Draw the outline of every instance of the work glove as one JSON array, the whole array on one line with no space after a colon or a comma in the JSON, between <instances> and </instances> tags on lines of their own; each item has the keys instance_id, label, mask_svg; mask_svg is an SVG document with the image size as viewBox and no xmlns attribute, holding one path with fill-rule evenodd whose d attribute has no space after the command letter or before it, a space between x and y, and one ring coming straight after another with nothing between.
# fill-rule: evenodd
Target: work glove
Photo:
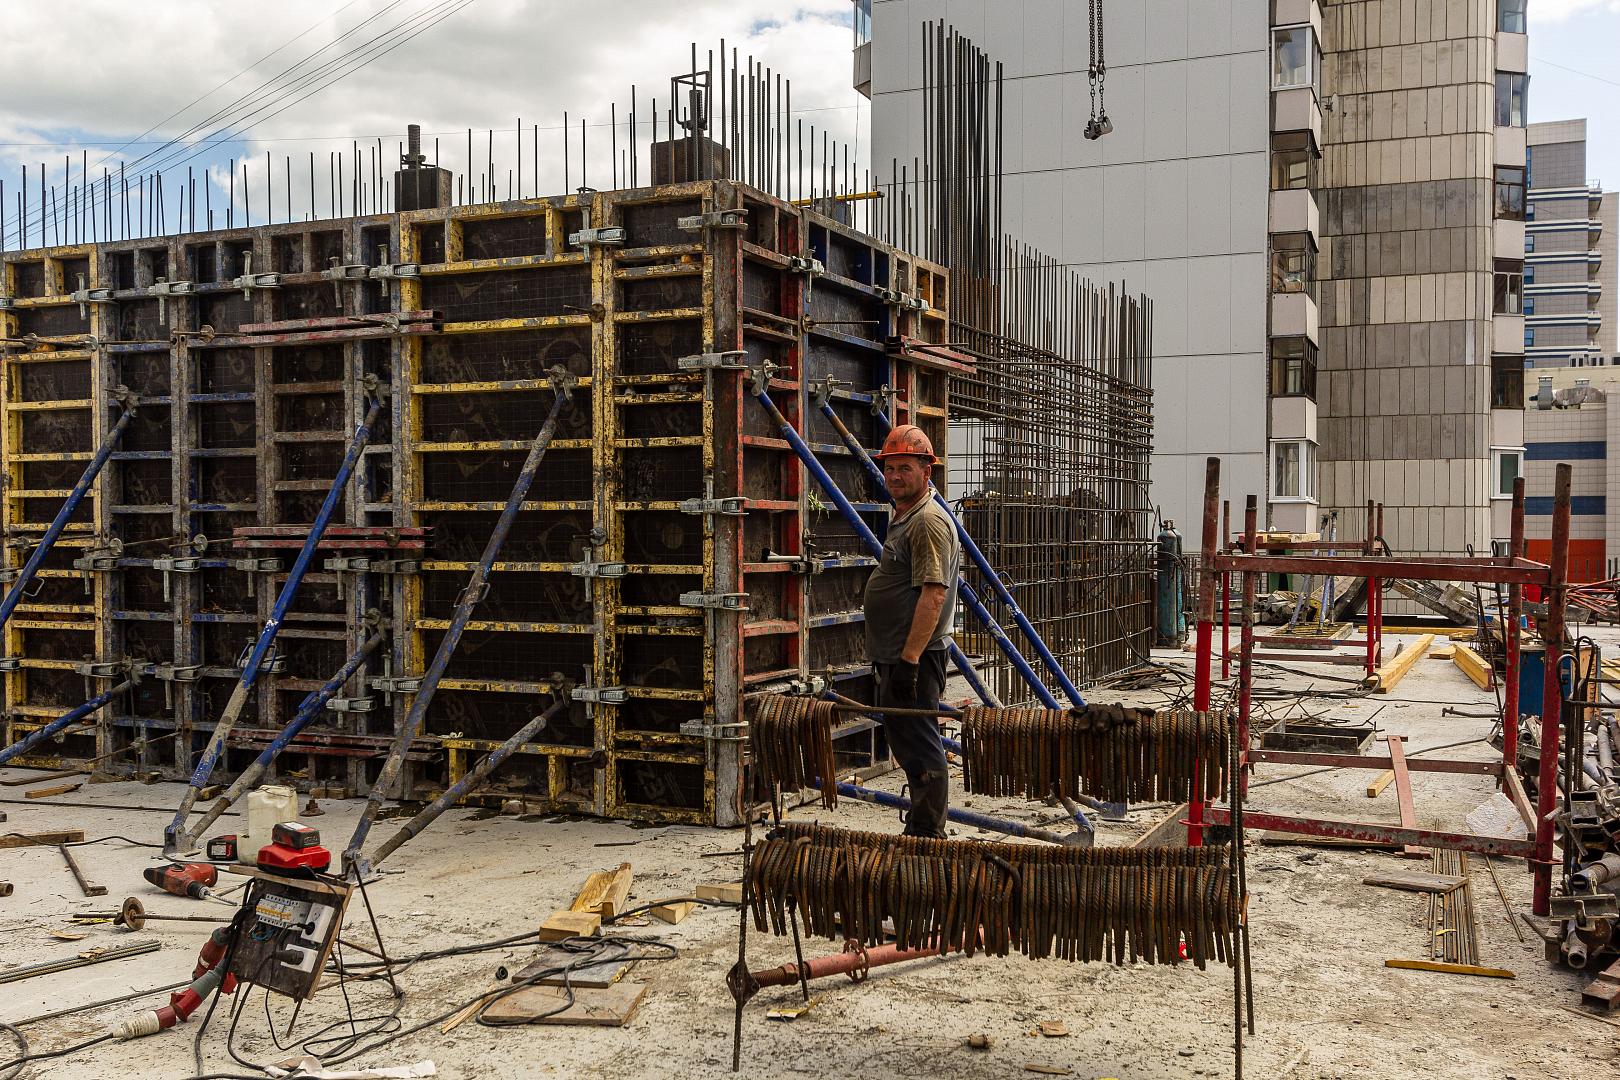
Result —
<instances>
[{"instance_id":1,"label":"work glove","mask_svg":"<svg viewBox=\"0 0 1620 1080\"><path fill-rule=\"evenodd\" d=\"M892 703L905 708L916 702L919 668L917 663L908 662L901 659L894 664L889 675L889 695Z\"/></svg>"}]
</instances>

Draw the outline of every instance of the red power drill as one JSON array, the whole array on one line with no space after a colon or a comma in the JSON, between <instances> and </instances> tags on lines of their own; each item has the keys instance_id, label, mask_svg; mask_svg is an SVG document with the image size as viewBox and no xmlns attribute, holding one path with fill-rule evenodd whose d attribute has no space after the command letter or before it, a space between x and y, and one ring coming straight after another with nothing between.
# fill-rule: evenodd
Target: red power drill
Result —
<instances>
[{"instance_id":1,"label":"red power drill","mask_svg":"<svg viewBox=\"0 0 1620 1080\"><path fill-rule=\"evenodd\" d=\"M143 873L144 878L150 883L173 895L198 899L208 898L212 895L210 888L218 881L218 869L209 863L170 863L163 866L148 867Z\"/></svg>"}]
</instances>

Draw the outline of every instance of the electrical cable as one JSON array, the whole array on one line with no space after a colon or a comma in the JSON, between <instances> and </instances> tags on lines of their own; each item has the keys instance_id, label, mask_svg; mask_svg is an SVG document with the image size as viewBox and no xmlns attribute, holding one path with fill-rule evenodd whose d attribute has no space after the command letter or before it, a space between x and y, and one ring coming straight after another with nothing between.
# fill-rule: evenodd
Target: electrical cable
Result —
<instances>
[{"instance_id":1,"label":"electrical cable","mask_svg":"<svg viewBox=\"0 0 1620 1080\"><path fill-rule=\"evenodd\" d=\"M0 1063L0 1074L13 1069L12 1077L20 1075L22 1068L37 1061L49 1060L67 1056L104 1042L117 1039L116 1033L107 1033L88 1040L56 1050L31 1053L26 1052L19 1057ZM7 1023L4 1028L14 1033L14 1037L21 1039L21 1033Z\"/></svg>"},{"instance_id":2,"label":"electrical cable","mask_svg":"<svg viewBox=\"0 0 1620 1080\"><path fill-rule=\"evenodd\" d=\"M0 1080L15 1080L21 1073L26 1066L29 1053L29 1045L26 1037L20 1029L7 1022L0 1021L0 1028L16 1040L18 1044L20 1057L14 1069L10 1070L8 1074Z\"/></svg>"}]
</instances>

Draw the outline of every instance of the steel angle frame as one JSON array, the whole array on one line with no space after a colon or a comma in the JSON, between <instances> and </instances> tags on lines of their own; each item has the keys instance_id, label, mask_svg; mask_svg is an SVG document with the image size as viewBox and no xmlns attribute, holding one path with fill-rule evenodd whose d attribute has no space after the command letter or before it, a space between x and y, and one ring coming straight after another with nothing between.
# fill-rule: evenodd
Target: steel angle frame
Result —
<instances>
[{"instance_id":1,"label":"steel angle frame","mask_svg":"<svg viewBox=\"0 0 1620 1080\"><path fill-rule=\"evenodd\" d=\"M1548 565L1523 558L1524 487L1522 478L1514 484L1510 554L1502 558L1378 558L1219 553L1203 560L1197 625L1194 708L1207 711L1211 703L1216 581L1223 572L1239 574L1243 596L1239 646L1238 725L1244 775L1253 762L1300 762L1382 770L1400 757L1393 748L1389 758L1353 755L1297 755L1269 751L1262 754L1249 748L1254 642L1252 615L1259 579L1266 573L1320 572L1342 576L1379 576L1441 581L1466 580L1503 584L1508 590L1511 611L1517 609L1524 584L1543 587L1548 613L1539 626L1548 651L1547 671L1556 671L1564 650L1570 512L1571 467L1566 462L1556 468L1551 555ZM1421 768L1428 771L1486 772L1495 776L1519 810L1531 838L1509 839L1383 823L1334 820L1243 809L1243 826L1401 845L1417 845L1526 858L1533 878L1532 909L1536 915L1547 915L1554 858L1555 783L1563 706L1560 679L1547 678L1541 708L1537 803L1533 809L1524 795L1516 769L1519 693L1517 664L1510 664L1505 677L1504 748L1501 759L1483 763L1425 759ZM1203 521L1204 550L1217 550L1220 461L1212 457L1207 461ZM1231 824L1230 809L1196 800L1189 806L1187 824L1190 845L1201 844L1205 826ZM1249 495L1245 511L1244 543L1251 546L1257 533L1257 501ZM1517 656L1519 627L1516 619L1504 626L1508 655Z\"/></svg>"}]
</instances>

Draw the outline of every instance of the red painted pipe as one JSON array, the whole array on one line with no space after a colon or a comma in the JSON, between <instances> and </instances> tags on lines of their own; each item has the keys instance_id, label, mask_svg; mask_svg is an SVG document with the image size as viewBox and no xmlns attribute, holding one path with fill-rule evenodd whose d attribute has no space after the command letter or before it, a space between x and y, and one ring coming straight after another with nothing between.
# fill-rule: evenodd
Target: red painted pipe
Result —
<instances>
[{"instance_id":1,"label":"red painted pipe","mask_svg":"<svg viewBox=\"0 0 1620 1080\"><path fill-rule=\"evenodd\" d=\"M1554 836L1553 814L1557 801L1555 781L1561 734L1562 690L1562 663L1571 507L1571 466L1566 462L1556 466L1548 589L1545 596L1547 614L1540 627L1545 647L1536 823L1533 869L1532 912L1541 918L1549 913Z\"/></svg>"},{"instance_id":2,"label":"red painted pipe","mask_svg":"<svg viewBox=\"0 0 1620 1080\"><path fill-rule=\"evenodd\" d=\"M853 941L847 941L843 952L819 957L806 961L803 966L805 979L814 979L843 974L848 975L856 982L862 981L869 969L907 961L943 955L937 948L900 949L892 943L866 950ZM794 962L780 966L750 972L750 978L759 988L797 984L800 980L800 966Z\"/></svg>"},{"instance_id":3,"label":"red painted pipe","mask_svg":"<svg viewBox=\"0 0 1620 1080\"><path fill-rule=\"evenodd\" d=\"M1522 613L1522 585L1512 584L1507 586L1507 610L1504 628L1505 667L1503 719L1503 769L1516 768L1520 718L1520 625ZM1524 556L1524 480L1522 476L1514 479L1508 557L1513 560Z\"/></svg>"},{"instance_id":4,"label":"red painted pipe","mask_svg":"<svg viewBox=\"0 0 1620 1080\"><path fill-rule=\"evenodd\" d=\"M1210 456L1206 462L1206 478L1203 507L1199 609L1196 630L1194 709L1201 712L1210 710L1212 698L1213 637L1217 588L1221 577L1214 567L1218 551L1220 458ZM1201 787L1198 767L1195 763L1193 783L1194 796L1189 803L1188 824L1188 845L1201 846L1203 837L1204 801L1196 793Z\"/></svg>"}]
</instances>

